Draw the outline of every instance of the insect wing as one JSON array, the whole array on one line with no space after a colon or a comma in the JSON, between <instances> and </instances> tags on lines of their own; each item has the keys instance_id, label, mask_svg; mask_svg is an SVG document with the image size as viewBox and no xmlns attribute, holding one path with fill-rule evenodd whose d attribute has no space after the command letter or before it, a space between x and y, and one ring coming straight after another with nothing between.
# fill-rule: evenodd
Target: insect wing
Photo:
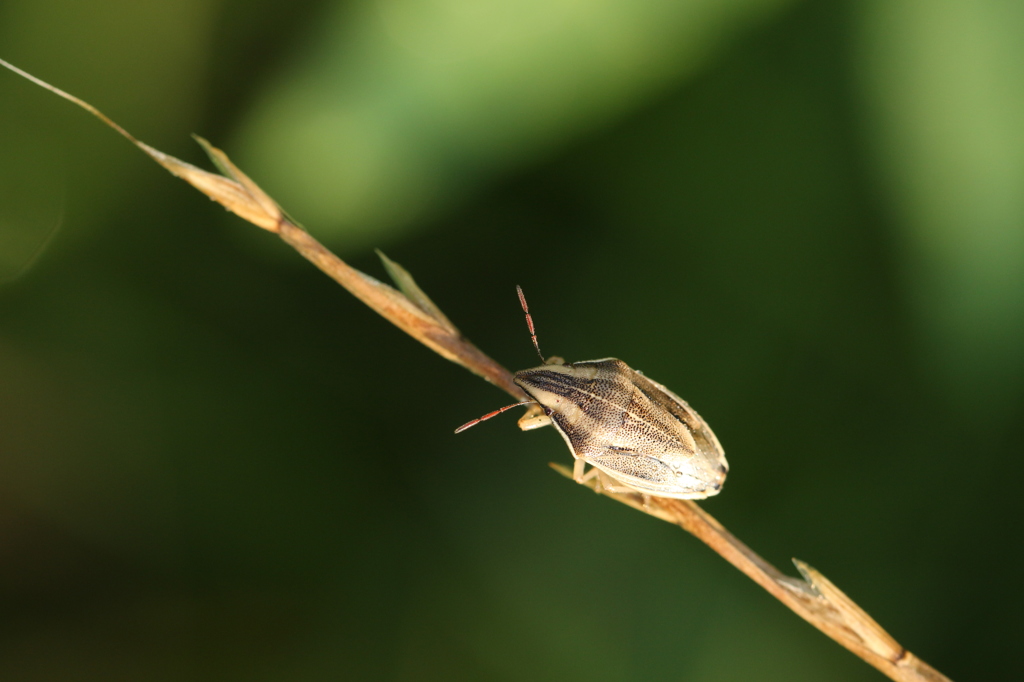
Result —
<instances>
[{"instance_id":1,"label":"insect wing","mask_svg":"<svg viewBox=\"0 0 1024 682\"><path fill-rule=\"evenodd\" d=\"M586 460L623 484L641 492L667 497L686 499L700 499L719 493L728 468L721 445L703 419L683 400L663 386L630 369L633 396L623 424L610 445L599 452L587 452Z\"/></svg>"},{"instance_id":2,"label":"insect wing","mask_svg":"<svg viewBox=\"0 0 1024 682\"><path fill-rule=\"evenodd\" d=\"M634 453L611 452L605 455L589 456L586 461L609 476L617 482L635 491L658 496L685 499L701 499L713 494L704 480L695 476L683 477L677 471L658 458Z\"/></svg>"},{"instance_id":3,"label":"insect wing","mask_svg":"<svg viewBox=\"0 0 1024 682\"><path fill-rule=\"evenodd\" d=\"M649 379L644 375L634 372L633 384L667 413L684 425L693 439L697 456L719 466L725 473L729 470L723 449L714 433L700 415L681 398L664 386Z\"/></svg>"}]
</instances>

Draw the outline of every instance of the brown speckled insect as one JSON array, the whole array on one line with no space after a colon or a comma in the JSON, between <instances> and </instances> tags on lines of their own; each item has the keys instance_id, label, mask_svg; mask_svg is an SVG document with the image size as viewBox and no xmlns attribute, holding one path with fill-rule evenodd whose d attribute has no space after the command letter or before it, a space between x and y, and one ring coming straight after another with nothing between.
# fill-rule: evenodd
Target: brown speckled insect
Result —
<instances>
[{"instance_id":1,"label":"brown speckled insect","mask_svg":"<svg viewBox=\"0 0 1024 682\"><path fill-rule=\"evenodd\" d=\"M578 483L599 475L603 489L615 492L633 492L670 498L699 499L718 494L729 470L722 447L705 421L683 399L614 357L568 364L556 356L545 361L540 351L531 315L521 288L516 287L533 343L544 365L516 372L513 380L533 399L501 408L461 426L456 434L517 406L533 405L519 421L520 428L527 430L553 424L565 440L575 459L574 478ZM593 467L589 473L585 471L587 463Z\"/></svg>"}]
</instances>

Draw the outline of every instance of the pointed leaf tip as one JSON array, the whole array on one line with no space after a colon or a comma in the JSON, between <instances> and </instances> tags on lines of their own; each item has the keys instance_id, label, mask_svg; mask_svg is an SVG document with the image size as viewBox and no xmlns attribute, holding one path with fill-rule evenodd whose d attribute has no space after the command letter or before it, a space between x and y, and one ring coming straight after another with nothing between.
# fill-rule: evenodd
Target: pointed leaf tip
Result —
<instances>
[{"instance_id":1,"label":"pointed leaf tip","mask_svg":"<svg viewBox=\"0 0 1024 682\"><path fill-rule=\"evenodd\" d=\"M396 262L387 257L380 249L374 249L392 280L405 297L449 332L455 335L459 335L458 330L417 284L411 274L404 268Z\"/></svg>"}]
</instances>

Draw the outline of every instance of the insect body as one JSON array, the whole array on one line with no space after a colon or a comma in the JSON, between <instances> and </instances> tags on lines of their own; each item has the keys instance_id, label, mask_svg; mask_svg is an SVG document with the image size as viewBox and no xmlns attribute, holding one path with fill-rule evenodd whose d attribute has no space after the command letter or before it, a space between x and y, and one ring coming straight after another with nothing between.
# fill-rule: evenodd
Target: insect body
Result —
<instances>
[{"instance_id":1,"label":"insect body","mask_svg":"<svg viewBox=\"0 0 1024 682\"><path fill-rule=\"evenodd\" d=\"M557 357L538 367L516 372L513 380L533 399L516 405L536 403L519 422L524 430L553 424L566 441L575 459L574 477L579 483L593 475L604 475L613 481L602 480L605 489L616 490L618 484L629 490L662 497L693 499L705 498L719 493L728 471L728 465L721 446L708 425L687 403L665 387L647 378L618 359L610 358L568 364ZM523 293L518 291L535 346L536 336ZM501 413L513 405L488 414L461 427L459 431ZM585 474L586 463L597 469Z\"/></svg>"},{"instance_id":2,"label":"insect body","mask_svg":"<svg viewBox=\"0 0 1024 682\"><path fill-rule=\"evenodd\" d=\"M704 421L687 403L663 386L647 378L618 359L609 358L570 364L551 364L515 373L515 382L543 407L545 415L562 435L576 459L574 478L582 482L585 464L590 464L619 483L639 492L665 497L684 498L704 498L719 493L729 467L718 440Z\"/></svg>"}]
</instances>

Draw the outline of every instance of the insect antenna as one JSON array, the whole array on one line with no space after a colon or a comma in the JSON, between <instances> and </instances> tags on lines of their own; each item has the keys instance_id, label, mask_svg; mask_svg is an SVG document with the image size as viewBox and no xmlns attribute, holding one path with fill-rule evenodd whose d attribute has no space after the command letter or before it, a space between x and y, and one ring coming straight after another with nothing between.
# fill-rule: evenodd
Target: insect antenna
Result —
<instances>
[{"instance_id":1,"label":"insect antenna","mask_svg":"<svg viewBox=\"0 0 1024 682\"><path fill-rule=\"evenodd\" d=\"M520 402L506 406L491 412L479 418L473 420L461 426L455 430L456 434L460 433L475 425L498 415L510 409L520 406L529 404L533 404L537 401L531 400Z\"/></svg>"},{"instance_id":2,"label":"insect antenna","mask_svg":"<svg viewBox=\"0 0 1024 682\"><path fill-rule=\"evenodd\" d=\"M546 364L547 362L540 350L532 317L529 311L525 296L520 286L518 284L516 287L519 299L525 316L532 342L542 362Z\"/></svg>"}]
</instances>

